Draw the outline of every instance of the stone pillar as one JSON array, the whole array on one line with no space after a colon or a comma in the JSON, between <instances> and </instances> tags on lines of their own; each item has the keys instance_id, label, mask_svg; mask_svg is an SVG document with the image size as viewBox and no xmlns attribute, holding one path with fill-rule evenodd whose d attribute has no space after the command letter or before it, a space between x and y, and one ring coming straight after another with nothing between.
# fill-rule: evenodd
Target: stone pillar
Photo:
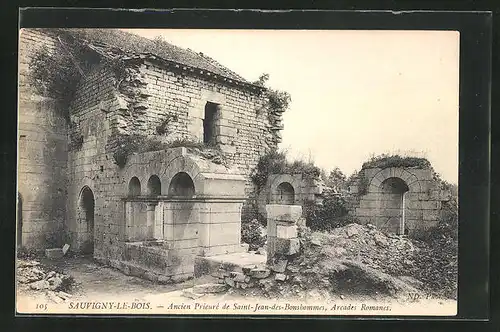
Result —
<instances>
[{"instance_id":1,"label":"stone pillar","mask_svg":"<svg viewBox=\"0 0 500 332\"><path fill-rule=\"evenodd\" d=\"M147 211L146 230L147 228L146 234L146 238L147 240L156 239L154 234L155 228L155 207L156 209L157 202L149 202L147 205Z\"/></svg>"},{"instance_id":2,"label":"stone pillar","mask_svg":"<svg viewBox=\"0 0 500 332\"><path fill-rule=\"evenodd\" d=\"M160 240L164 240L163 229L164 211L163 202L159 201L157 206L155 210L154 233L154 238Z\"/></svg>"},{"instance_id":3,"label":"stone pillar","mask_svg":"<svg viewBox=\"0 0 500 332\"><path fill-rule=\"evenodd\" d=\"M302 207L299 205L286 205L270 204L266 206L267 218L267 263L272 265L276 256L287 256L295 254L299 252L300 246L297 229L297 223L300 219L302 215Z\"/></svg>"},{"instance_id":4,"label":"stone pillar","mask_svg":"<svg viewBox=\"0 0 500 332\"><path fill-rule=\"evenodd\" d=\"M133 207L132 203L127 201L126 203L125 201L125 214L124 235L124 240L127 241L131 240L134 236L134 216Z\"/></svg>"}]
</instances>

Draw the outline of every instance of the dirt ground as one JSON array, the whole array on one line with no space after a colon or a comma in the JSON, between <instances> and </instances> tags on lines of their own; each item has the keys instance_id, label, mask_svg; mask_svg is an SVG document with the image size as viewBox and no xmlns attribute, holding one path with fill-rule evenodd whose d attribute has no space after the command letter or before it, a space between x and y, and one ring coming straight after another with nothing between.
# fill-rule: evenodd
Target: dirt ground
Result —
<instances>
[{"instance_id":1,"label":"dirt ground","mask_svg":"<svg viewBox=\"0 0 500 332\"><path fill-rule=\"evenodd\" d=\"M196 285L216 282L214 277L208 276L193 279L182 283L165 285L156 284L150 281L131 276L127 276L115 269L97 264L89 257L73 257L54 261L41 258L40 262L47 267L71 275L75 281L75 285L69 292L71 296L70 303L99 301L100 303L110 301L117 303L133 302L154 303L154 309L163 310L172 304L183 304L196 302L211 303L228 303L236 309L244 303L250 303L251 309L244 312L250 313L256 310L251 303L258 303L264 305L287 302L293 304L314 302L321 298L322 303L330 305L336 303L348 305L349 303L384 304L394 304L407 310L406 314L416 314L423 308L435 308L436 312L443 310L447 312L456 307L456 301L436 299L418 299L402 298L398 299L377 297L364 297L340 294L326 298L321 294L313 292L301 297L291 298L270 299L258 292L242 292L236 289L231 289L227 292L222 294L208 294L199 299L190 299L184 295L183 291ZM18 303L51 303L43 292L33 290L20 286L18 290ZM63 302L60 306L61 310L56 312L67 312L68 304ZM210 311L203 311L200 306L198 313L210 313ZM191 311L182 311L178 313L191 313ZM154 311L153 313L162 313L162 311ZM237 310L233 313L243 313ZM384 314L382 311L374 314ZM342 314L349 314L349 312L342 312ZM390 311L385 313L391 315ZM260 313L269 313L264 311Z\"/></svg>"},{"instance_id":2,"label":"dirt ground","mask_svg":"<svg viewBox=\"0 0 500 332\"><path fill-rule=\"evenodd\" d=\"M146 296L152 294L164 293L191 287L195 284L211 282L214 278L209 276L201 278L189 280L183 283L162 285L154 283L148 280L132 276L128 276L116 269L98 264L90 257L71 257L58 260L51 260L43 258L39 260L44 266L70 275L74 278L75 283L70 292L73 300L78 300L83 299L88 300L99 299L100 302L109 299L117 301L124 299L141 299ZM18 287L18 293L21 296L34 297L43 297L43 293L22 287Z\"/></svg>"}]
</instances>

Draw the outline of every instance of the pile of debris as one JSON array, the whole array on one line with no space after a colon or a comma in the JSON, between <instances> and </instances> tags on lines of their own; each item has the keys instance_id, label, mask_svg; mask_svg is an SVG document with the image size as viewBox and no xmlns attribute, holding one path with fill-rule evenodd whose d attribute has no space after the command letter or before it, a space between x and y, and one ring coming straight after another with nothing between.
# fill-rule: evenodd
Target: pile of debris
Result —
<instances>
[{"instance_id":1,"label":"pile of debris","mask_svg":"<svg viewBox=\"0 0 500 332\"><path fill-rule=\"evenodd\" d=\"M74 283L74 279L69 275L49 269L36 260L30 260L18 259L17 276L17 280L18 286L22 289L27 289L45 292L46 295L55 302L58 303L65 301L72 296L66 292L70 291Z\"/></svg>"},{"instance_id":2,"label":"pile of debris","mask_svg":"<svg viewBox=\"0 0 500 332\"><path fill-rule=\"evenodd\" d=\"M305 297L313 290L317 296L327 297L331 295L343 296L353 294L372 296L379 295L394 297L405 296L409 293L415 294L429 291L418 271L425 267L420 266L421 255L429 255L424 244L396 234L387 235L379 231L372 225L351 224L326 232L312 232L308 227L299 227L300 253L293 255L277 255L274 260L266 265L258 266L227 267L222 265L213 275L218 278L219 284L245 295L258 293L268 297Z\"/></svg>"}]
</instances>

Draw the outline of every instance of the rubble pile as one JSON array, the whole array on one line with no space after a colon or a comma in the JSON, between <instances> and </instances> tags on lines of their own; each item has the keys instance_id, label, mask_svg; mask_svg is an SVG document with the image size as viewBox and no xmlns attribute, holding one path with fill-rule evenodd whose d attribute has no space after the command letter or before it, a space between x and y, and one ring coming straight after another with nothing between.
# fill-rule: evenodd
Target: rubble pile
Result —
<instances>
[{"instance_id":1,"label":"rubble pile","mask_svg":"<svg viewBox=\"0 0 500 332\"><path fill-rule=\"evenodd\" d=\"M74 283L73 278L69 275L51 270L46 267L36 260L30 260L18 259L17 278L17 282L20 288L45 292L46 295L55 302L58 303L65 301L71 297L71 295L67 293L71 288Z\"/></svg>"},{"instance_id":2,"label":"rubble pile","mask_svg":"<svg viewBox=\"0 0 500 332\"><path fill-rule=\"evenodd\" d=\"M434 291L443 278L456 279L456 273L445 271L440 273L437 269L444 264L442 259L437 262L433 257L441 255L428 244L393 234L387 235L379 231L372 225L350 224L327 232L312 232L306 227L299 227L300 253L288 256L280 255L272 262L262 266L243 266L240 271L228 269L221 266L213 276L217 277L219 284L227 285L232 290L239 289L242 294L258 292L267 297L276 297L289 296L302 298L313 291L318 296L330 294L343 296L349 294L375 295L380 294L395 297L424 291L449 297L454 296ZM430 283L425 277L433 274L434 281ZM452 282L449 288L453 289Z\"/></svg>"}]
</instances>

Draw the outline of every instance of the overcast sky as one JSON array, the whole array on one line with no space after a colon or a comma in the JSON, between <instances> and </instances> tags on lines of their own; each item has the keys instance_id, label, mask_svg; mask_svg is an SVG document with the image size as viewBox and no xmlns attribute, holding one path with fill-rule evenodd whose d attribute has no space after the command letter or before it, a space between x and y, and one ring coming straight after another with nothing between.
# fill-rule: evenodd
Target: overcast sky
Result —
<instances>
[{"instance_id":1,"label":"overcast sky","mask_svg":"<svg viewBox=\"0 0 500 332\"><path fill-rule=\"evenodd\" d=\"M159 36L176 45L206 54L250 81L257 80L260 74L267 73L271 76L267 84L272 88L288 91L293 101L284 116L284 126L282 148L288 150L291 158L312 158L317 165L328 170L337 166L348 175L359 168L372 154L389 153L410 154L428 158L443 178L454 183L458 182L458 151L459 33L450 31L377 31L231 30L126 30L150 38Z\"/></svg>"}]
</instances>

